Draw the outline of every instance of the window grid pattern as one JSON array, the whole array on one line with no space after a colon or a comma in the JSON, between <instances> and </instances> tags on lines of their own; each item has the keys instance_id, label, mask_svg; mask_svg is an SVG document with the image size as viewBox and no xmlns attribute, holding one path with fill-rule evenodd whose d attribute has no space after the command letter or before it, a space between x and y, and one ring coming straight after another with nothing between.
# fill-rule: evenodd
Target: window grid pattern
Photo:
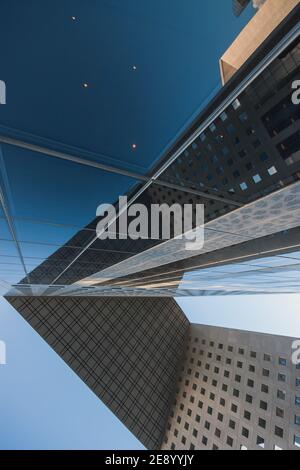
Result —
<instances>
[{"instance_id":1,"label":"window grid pattern","mask_svg":"<svg viewBox=\"0 0 300 470\"><path fill-rule=\"evenodd\" d=\"M294 442L300 434L299 418L300 410L300 390L298 386L299 369L291 363L291 347L293 339L268 335L228 330L221 328L192 325L191 329L185 362L181 372L177 394L163 446L164 450L170 449L187 450L192 446L196 449L211 450L215 448L227 450L254 449L273 450L277 448L295 450L299 448ZM285 383L278 379L280 373L286 377ZM221 363L215 359L221 354ZM182 425L188 423L188 429ZM299 405L296 404L299 396ZM268 370L268 374L262 373Z\"/></svg>"},{"instance_id":2,"label":"window grid pattern","mask_svg":"<svg viewBox=\"0 0 300 470\"><path fill-rule=\"evenodd\" d=\"M161 444L176 385L178 369L184 349L189 323L185 316L174 300L170 299L87 298L55 297L16 297L7 299L54 350L148 449L158 449Z\"/></svg>"}]
</instances>

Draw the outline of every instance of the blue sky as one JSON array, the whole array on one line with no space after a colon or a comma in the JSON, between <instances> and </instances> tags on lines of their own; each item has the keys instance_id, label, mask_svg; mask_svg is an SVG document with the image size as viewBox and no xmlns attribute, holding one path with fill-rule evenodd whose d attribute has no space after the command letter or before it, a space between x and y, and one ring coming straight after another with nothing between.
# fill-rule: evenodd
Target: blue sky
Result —
<instances>
[{"instance_id":1,"label":"blue sky","mask_svg":"<svg viewBox=\"0 0 300 470\"><path fill-rule=\"evenodd\" d=\"M176 299L181 308L184 310L191 322L196 323L258 332L279 335L295 337L300 337L300 317L299 313L300 295L295 294L285 295L275 295L228 296L220 297L211 296L198 298L190 298Z\"/></svg>"}]
</instances>

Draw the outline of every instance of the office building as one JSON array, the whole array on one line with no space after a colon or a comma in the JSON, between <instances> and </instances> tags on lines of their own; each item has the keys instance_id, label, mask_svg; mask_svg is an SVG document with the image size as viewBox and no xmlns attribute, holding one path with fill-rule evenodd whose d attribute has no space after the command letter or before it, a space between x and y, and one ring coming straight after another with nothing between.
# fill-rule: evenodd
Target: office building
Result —
<instances>
[{"instance_id":1,"label":"office building","mask_svg":"<svg viewBox=\"0 0 300 470\"><path fill-rule=\"evenodd\" d=\"M282 337L243 331L198 325L191 325L185 359L180 375L177 390L162 449L185 450L300 450L300 367L291 362L293 338Z\"/></svg>"}]
</instances>

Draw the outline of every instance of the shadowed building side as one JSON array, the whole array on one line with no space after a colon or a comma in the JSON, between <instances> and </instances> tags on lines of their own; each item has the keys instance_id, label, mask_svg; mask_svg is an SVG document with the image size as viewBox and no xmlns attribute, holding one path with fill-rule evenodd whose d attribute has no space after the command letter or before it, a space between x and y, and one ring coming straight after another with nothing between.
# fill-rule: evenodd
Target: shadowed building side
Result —
<instances>
[{"instance_id":1,"label":"shadowed building side","mask_svg":"<svg viewBox=\"0 0 300 470\"><path fill-rule=\"evenodd\" d=\"M157 449L161 446L171 405L174 399L178 373L184 352L189 325L189 321L173 299L120 298L48 297L7 297L8 301L87 385L140 441L149 449Z\"/></svg>"}]
</instances>

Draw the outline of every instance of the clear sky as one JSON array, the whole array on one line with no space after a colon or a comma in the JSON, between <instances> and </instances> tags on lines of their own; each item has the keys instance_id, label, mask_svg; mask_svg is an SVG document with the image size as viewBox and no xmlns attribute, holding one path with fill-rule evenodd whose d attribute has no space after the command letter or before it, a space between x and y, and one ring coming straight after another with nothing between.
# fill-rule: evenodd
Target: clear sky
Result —
<instances>
[{"instance_id":1,"label":"clear sky","mask_svg":"<svg viewBox=\"0 0 300 470\"><path fill-rule=\"evenodd\" d=\"M238 19L232 15L231 0L150 0L89 0L88 5L80 0L26 0L2 0L1 5L0 32L1 78L8 83L8 104L0 109L0 120L4 127L17 129L34 140L38 135L41 143L47 138L115 157L106 159L126 168L146 170L216 88L220 85L218 59L252 15L251 8ZM0 367L0 449L139 449L141 445L11 307L1 298L0 305L0 339L7 344L7 365ZM64 174L59 175L64 184L56 188L56 200L51 192L45 196L49 185L53 192L52 175L42 167L44 178L30 172L35 185L31 192L31 202L24 198L31 180L24 176L29 165L15 164L11 157L10 177L13 192L14 216L42 217L57 221L61 212L75 223L89 222L93 218L97 206L110 190L114 199L114 190L125 191L125 187L116 189L107 177L102 186L89 177L89 195L78 184L74 193L66 191ZM261 312L256 318L260 323L266 311L278 308L279 299L266 300L260 297L252 300L253 310L243 298L195 299L182 301L183 308L193 321L211 323L221 314L228 325L250 312L254 330L258 327L252 311ZM138 149L133 158L130 143L138 142ZM138 64L138 73L132 78L132 63ZM41 240L42 234L32 231L31 237ZM88 80L90 85L87 92L81 85ZM287 306L281 298L284 313L286 318ZM59 192L63 186L65 192L62 198ZM87 200L92 204L86 212ZM70 177L69 184L77 182ZM70 20L75 14L76 22Z\"/></svg>"},{"instance_id":2,"label":"clear sky","mask_svg":"<svg viewBox=\"0 0 300 470\"><path fill-rule=\"evenodd\" d=\"M264 333L296 337L300 337L300 295L295 294L285 295L278 295L228 296L218 297L210 296L194 298L186 298L176 299L178 303L187 315L190 321L194 323L225 327L259 332Z\"/></svg>"}]
</instances>

